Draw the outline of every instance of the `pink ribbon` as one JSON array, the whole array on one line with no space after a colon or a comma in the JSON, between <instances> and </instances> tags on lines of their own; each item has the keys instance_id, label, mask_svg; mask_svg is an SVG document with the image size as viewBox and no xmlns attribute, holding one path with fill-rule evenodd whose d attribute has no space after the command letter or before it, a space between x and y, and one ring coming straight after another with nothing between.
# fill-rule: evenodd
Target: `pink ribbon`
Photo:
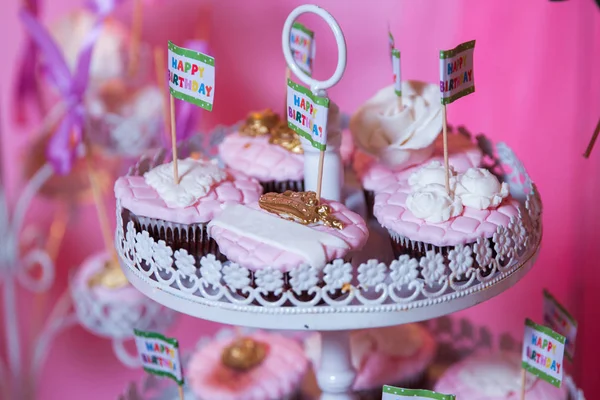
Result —
<instances>
[{"instance_id":1,"label":"pink ribbon","mask_svg":"<svg viewBox=\"0 0 600 400\"><path fill-rule=\"evenodd\" d=\"M85 118L85 112L83 103L84 95L88 85L89 77L89 69L94 45L100 33L102 25L101 17L86 37L80 51L75 70L72 75L62 53L45 27L28 11L20 11L20 17L22 22L43 57L44 70L50 81L56 88L62 97L66 109L64 117L55 133L48 143L46 154L48 160L58 174L68 174L72 167L76 154L77 145L81 142Z\"/></svg>"}]
</instances>

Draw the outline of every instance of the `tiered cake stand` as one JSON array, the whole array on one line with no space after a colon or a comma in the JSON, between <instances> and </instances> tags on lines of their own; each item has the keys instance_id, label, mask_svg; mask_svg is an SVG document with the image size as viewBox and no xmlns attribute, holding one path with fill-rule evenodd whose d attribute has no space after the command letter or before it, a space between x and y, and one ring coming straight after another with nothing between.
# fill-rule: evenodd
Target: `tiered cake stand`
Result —
<instances>
[{"instance_id":1,"label":"tiered cake stand","mask_svg":"<svg viewBox=\"0 0 600 400\"><path fill-rule=\"evenodd\" d=\"M122 267L128 279L136 288L155 301L174 310L199 318L227 324L268 329L319 331L322 335L322 361L316 374L323 400L352 399L351 386L355 376L350 359L349 334L351 330L397 325L432 319L474 306L499 294L516 284L532 266L538 254L542 235L540 198L535 186L514 154L505 144L499 144L496 148L481 135L476 140L486 155L487 166L510 184L512 196L522 204L519 219L513 219L507 228L499 227L492 239L478 241L479 246L473 246L473 257L477 262L470 267L446 266L436 274L429 273L418 261L405 256L396 259L388 258L382 250L389 243L380 230L372 230L370 242L362 252L354 257L354 265L340 260L334 261L321 270L305 265L285 274L271 268L255 273L230 262L222 263L210 256L202 258L191 275L174 268L175 259L163 255L174 253L171 249L136 231L132 221L125 225L121 216L121 205L117 204L117 222L116 245ZM153 158L142 159L129 173L139 175L164 161L164 151ZM191 141L180 149L183 154L206 149L206 144ZM209 139L213 145L227 132L222 127L213 133ZM349 199L361 198L362 190L355 188ZM155 251L167 252L156 258Z\"/></svg>"}]
</instances>

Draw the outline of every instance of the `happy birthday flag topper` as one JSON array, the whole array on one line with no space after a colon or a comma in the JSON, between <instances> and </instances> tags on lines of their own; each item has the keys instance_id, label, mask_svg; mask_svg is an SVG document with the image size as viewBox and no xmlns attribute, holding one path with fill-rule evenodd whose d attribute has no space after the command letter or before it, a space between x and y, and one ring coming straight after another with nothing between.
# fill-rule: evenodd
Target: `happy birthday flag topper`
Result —
<instances>
[{"instance_id":1,"label":"happy birthday flag topper","mask_svg":"<svg viewBox=\"0 0 600 400\"><path fill-rule=\"evenodd\" d=\"M563 378L563 359L565 347L565 337L544 326L536 324L529 319L526 319L522 355L522 368L527 371L559 388Z\"/></svg>"},{"instance_id":2,"label":"happy birthday flag topper","mask_svg":"<svg viewBox=\"0 0 600 400\"><path fill-rule=\"evenodd\" d=\"M405 397L416 400L455 400L456 396L452 395L443 394L432 391L420 389L406 389L385 385L384 384L382 392L382 400L396 400L400 397Z\"/></svg>"},{"instance_id":3,"label":"happy birthday flag topper","mask_svg":"<svg viewBox=\"0 0 600 400\"><path fill-rule=\"evenodd\" d=\"M440 51L440 80L441 102L444 105L449 104L460 98L472 93L475 91L473 70L473 55L475 44L474 40L459 45L453 49L444 51Z\"/></svg>"},{"instance_id":4,"label":"happy birthday flag topper","mask_svg":"<svg viewBox=\"0 0 600 400\"><path fill-rule=\"evenodd\" d=\"M396 49L393 49L392 54L392 62L394 81L394 89L397 96L400 97L402 96L402 83L401 78L400 51Z\"/></svg>"},{"instance_id":5,"label":"happy birthday flag topper","mask_svg":"<svg viewBox=\"0 0 600 400\"><path fill-rule=\"evenodd\" d=\"M316 42L314 36L314 32L298 22L294 22L290 32L290 48L295 62L301 70L311 77L312 73L313 63L316 51Z\"/></svg>"},{"instance_id":6,"label":"happy birthday flag topper","mask_svg":"<svg viewBox=\"0 0 600 400\"><path fill-rule=\"evenodd\" d=\"M565 356L572 362L575 351L575 341L577 333L577 322L565 308L546 290L543 291L544 301L543 318L544 324L553 330L566 337L565 350Z\"/></svg>"},{"instance_id":7,"label":"happy birthday flag topper","mask_svg":"<svg viewBox=\"0 0 600 400\"><path fill-rule=\"evenodd\" d=\"M307 88L288 79L287 102L287 114L288 126L299 135L310 141L311 145L321 151L325 151L327 140L327 125L329 102L329 98L316 96Z\"/></svg>"},{"instance_id":8,"label":"happy birthday flag topper","mask_svg":"<svg viewBox=\"0 0 600 400\"><path fill-rule=\"evenodd\" d=\"M168 43L168 60L169 82L170 93L174 97L192 103L211 112L214 100L215 74L215 62L214 58L202 53L192 50L179 47L170 42Z\"/></svg>"},{"instance_id":9,"label":"happy birthday flag topper","mask_svg":"<svg viewBox=\"0 0 600 400\"><path fill-rule=\"evenodd\" d=\"M177 340L172 338L168 338L160 334L152 332L146 332L138 330L134 330L136 346L138 351L143 369L147 372L155 375L172 379L181 386L184 383L178 349L179 345Z\"/></svg>"}]
</instances>

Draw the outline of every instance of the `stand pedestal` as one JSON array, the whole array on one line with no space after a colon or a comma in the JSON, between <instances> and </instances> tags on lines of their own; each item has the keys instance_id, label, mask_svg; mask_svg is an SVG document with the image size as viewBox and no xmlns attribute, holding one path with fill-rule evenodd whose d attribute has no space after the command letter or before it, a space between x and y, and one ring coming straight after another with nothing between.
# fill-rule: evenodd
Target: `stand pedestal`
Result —
<instances>
[{"instance_id":1,"label":"stand pedestal","mask_svg":"<svg viewBox=\"0 0 600 400\"><path fill-rule=\"evenodd\" d=\"M351 390L356 374L351 364L350 341L350 331L325 331L321 332L322 342L322 353L321 362L317 372L317 381L322 391L321 400L352 400L356 399Z\"/></svg>"}]
</instances>

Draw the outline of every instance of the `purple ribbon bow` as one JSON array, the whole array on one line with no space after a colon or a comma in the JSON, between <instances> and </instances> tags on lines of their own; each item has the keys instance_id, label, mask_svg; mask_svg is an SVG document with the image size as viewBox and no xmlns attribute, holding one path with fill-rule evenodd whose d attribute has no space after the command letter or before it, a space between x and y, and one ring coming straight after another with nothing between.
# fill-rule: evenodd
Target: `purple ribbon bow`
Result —
<instances>
[{"instance_id":1,"label":"purple ribbon bow","mask_svg":"<svg viewBox=\"0 0 600 400\"><path fill-rule=\"evenodd\" d=\"M193 134L198 125L200 118L199 108L193 104L185 101L176 99L176 114L177 136L177 141L185 140ZM209 46L207 41L203 40L190 40L185 42L183 47L206 54L209 54ZM171 136L167 135L163 135L167 146L171 144L165 139Z\"/></svg>"},{"instance_id":2,"label":"purple ribbon bow","mask_svg":"<svg viewBox=\"0 0 600 400\"><path fill-rule=\"evenodd\" d=\"M60 94L65 107L65 114L58 128L48 144L46 151L47 158L54 168L55 172L62 175L69 173L74 162L77 145L81 142L85 118L85 113L83 101L85 92L87 88L89 79L89 69L94 45L100 33L103 19L99 19L91 31L87 35L81 48L74 73L71 73L62 53L47 30L30 12L21 11L19 17L43 56L44 70L50 81L56 88Z\"/></svg>"}]
</instances>

